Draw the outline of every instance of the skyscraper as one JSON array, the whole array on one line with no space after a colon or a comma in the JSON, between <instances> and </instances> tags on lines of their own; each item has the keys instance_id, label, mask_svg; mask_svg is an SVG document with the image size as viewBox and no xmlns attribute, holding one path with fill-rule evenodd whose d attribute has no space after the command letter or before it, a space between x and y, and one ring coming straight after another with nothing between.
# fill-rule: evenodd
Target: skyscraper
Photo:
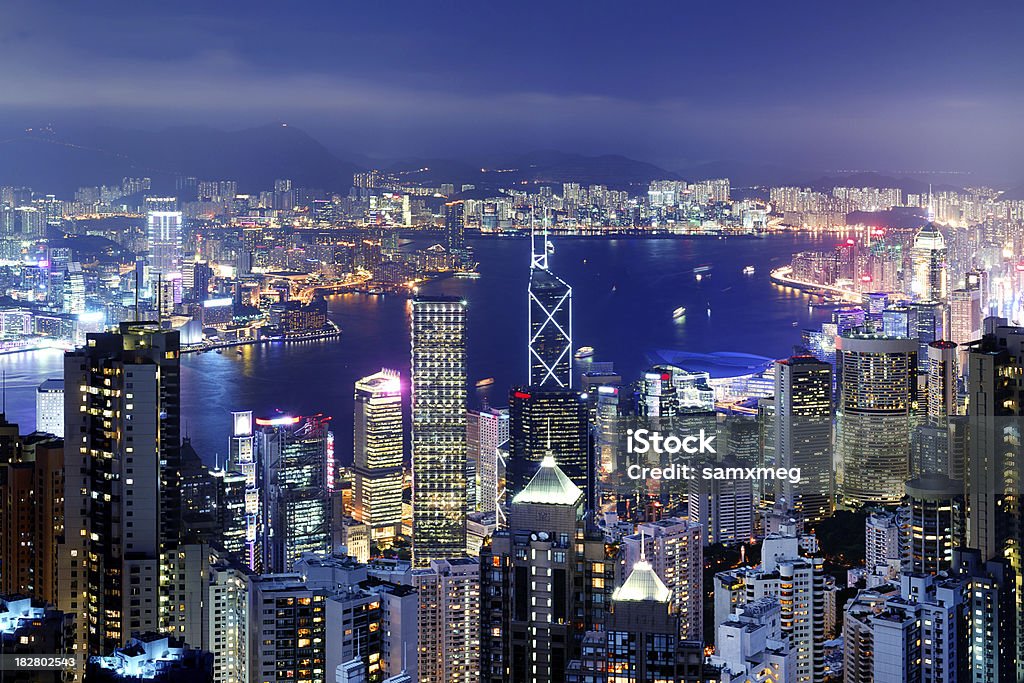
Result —
<instances>
[{"instance_id":1,"label":"skyscraper","mask_svg":"<svg viewBox=\"0 0 1024 683\"><path fill-rule=\"evenodd\" d=\"M245 480L245 496L244 513L245 537L243 555L240 559L252 571L262 571L262 548L259 536L261 508L258 465L256 460L255 439L253 428L252 411L237 411L232 413L232 434L229 441L229 468L240 472Z\"/></svg>"},{"instance_id":2,"label":"skyscraper","mask_svg":"<svg viewBox=\"0 0 1024 683\"><path fill-rule=\"evenodd\" d=\"M811 356L797 356L776 362L775 385L776 416L775 421L775 452L777 467L801 469L799 482L788 478L779 483L779 494L783 496L789 508L803 513L805 520L815 522L831 516L834 506L834 484L832 455L832 372L830 364L822 362Z\"/></svg>"},{"instance_id":3,"label":"skyscraper","mask_svg":"<svg viewBox=\"0 0 1024 683\"><path fill-rule=\"evenodd\" d=\"M262 547L264 572L290 571L294 563L305 552L328 552L330 545L328 484L329 461L328 444L330 440L329 419L321 415L306 417L290 416L256 419L256 441L261 477L261 489L265 495L261 510Z\"/></svg>"},{"instance_id":4,"label":"skyscraper","mask_svg":"<svg viewBox=\"0 0 1024 683\"><path fill-rule=\"evenodd\" d=\"M390 370L383 370L355 382L353 518L369 527L372 540L386 547L401 533L402 518L404 433L402 421L402 393L399 372Z\"/></svg>"},{"instance_id":5,"label":"skyscraper","mask_svg":"<svg viewBox=\"0 0 1024 683\"><path fill-rule=\"evenodd\" d=\"M504 451L509 438L509 412L508 408L490 409L470 410L467 416L467 440L469 447L468 459L475 462L476 487L475 498L475 509L482 512L500 512L499 508L504 504L504 498L506 473Z\"/></svg>"},{"instance_id":6,"label":"skyscraper","mask_svg":"<svg viewBox=\"0 0 1024 683\"><path fill-rule=\"evenodd\" d=\"M578 657L584 632L602 628L613 579L613 563L606 558L603 537L587 529L584 517L584 494L556 464L557 455L546 455L527 486L514 496L510 506L508 530L496 533L490 550L481 552L483 617L482 668L484 681L499 683L506 681L564 681L568 662Z\"/></svg>"},{"instance_id":7,"label":"skyscraper","mask_svg":"<svg viewBox=\"0 0 1024 683\"><path fill-rule=\"evenodd\" d=\"M122 323L118 332L88 334L86 346L65 355L65 386L74 388L65 394L65 543L58 568L60 609L77 614L77 644L80 653L104 654L122 646L131 633L159 629L160 567L162 552L176 546L181 528L178 479L178 450L180 442L180 381L178 332L161 329L154 323Z\"/></svg>"},{"instance_id":8,"label":"skyscraper","mask_svg":"<svg viewBox=\"0 0 1024 683\"><path fill-rule=\"evenodd\" d=\"M411 582L420 595L417 613L418 653L408 653L408 657L416 656L419 681L445 681L449 683L479 683L481 679L481 567L477 558L462 557L445 560L432 560L427 568L415 569L411 574Z\"/></svg>"},{"instance_id":9,"label":"skyscraper","mask_svg":"<svg viewBox=\"0 0 1024 683\"><path fill-rule=\"evenodd\" d=\"M656 522L640 524L637 533L623 538L621 544L626 575L644 558L672 593L671 601L673 610L679 621L678 637L685 640L703 640L703 527L683 519L671 518Z\"/></svg>"},{"instance_id":10,"label":"skyscraper","mask_svg":"<svg viewBox=\"0 0 1024 683\"><path fill-rule=\"evenodd\" d=\"M966 539L966 507L964 497L964 483L940 474L928 474L909 480L906 485L907 505L909 509L910 521L905 538L904 572L936 574L952 567L954 549L963 547Z\"/></svg>"},{"instance_id":11,"label":"skyscraper","mask_svg":"<svg viewBox=\"0 0 1024 683\"><path fill-rule=\"evenodd\" d=\"M838 463L841 468L840 498L848 504L896 504L902 499L909 468L910 417L917 399L917 340L851 332L837 338L837 435Z\"/></svg>"},{"instance_id":12,"label":"skyscraper","mask_svg":"<svg viewBox=\"0 0 1024 683\"><path fill-rule=\"evenodd\" d=\"M948 295L947 268L947 260L948 254L944 238L934 222L928 222L915 236L911 254L911 263L913 274L911 292L919 301L945 301Z\"/></svg>"},{"instance_id":13,"label":"skyscraper","mask_svg":"<svg viewBox=\"0 0 1024 683\"><path fill-rule=\"evenodd\" d=\"M550 246L546 230L542 235L532 234L531 241L532 248L530 278L528 289L529 327L529 383L531 387L568 388L572 382L572 288L549 269L548 251Z\"/></svg>"},{"instance_id":14,"label":"skyscraper","mask_svg":"<svg viewBox=\"0 0 1024 683\"><path fill-rule=\"evenodd\" d=\"M62 377L55 379L47 379L38 386L36 397L36 430L54 435L62 438L64 434L64 382Z\"/></svg>"},{"instance_id":15,"label":"skyscraper","mask_svg":"<svg viewBox=\"0 0 1024 683\"><path fill-rule=\"evenodd\" d=\"M507 483L509 494L514 495L523 489L547 454L553 452L558 454L560 467L566 474L587 496L587 502L591 503L592 477L589 455L590 451L588 407L579 392L569 389L530 387L516 387L509 394L509 460L507 464Z\"/></svg>"},{"instance_id":16,"label":"skyscraper","mask_svg":"<svg viewBox=\"0 0 1024 683\"><path fill-rule=\"evenodd\" d=\"M150 265L153 270L164 275L180 271L182 260L182 213L178 211L158 210L148 211L147 220L147 233Z\"/></svg>"},{"instance_id":17,"label":"skyscraper","mask_svg":"<svg viewBox=\"0 0 1024 683\"><path fill-rule=\"evenodd\" d=\"M461 556L466 551L466 301L453 297L416 297L412 303L411 358L412 383L413 550L416 566L428 566L432 560Z\"/></svg>"},{"instance_id":18,"label":"skyscraper","mask_svg":"<svg viewBox=\"0 0 1024 683\"><path fill-rule=\"evenodd\" d=\"M456 200L445 204L445 234L447 250L451 253L457 253L465 250L465 202L461 200Z\"/></svg>"}]
</instances>

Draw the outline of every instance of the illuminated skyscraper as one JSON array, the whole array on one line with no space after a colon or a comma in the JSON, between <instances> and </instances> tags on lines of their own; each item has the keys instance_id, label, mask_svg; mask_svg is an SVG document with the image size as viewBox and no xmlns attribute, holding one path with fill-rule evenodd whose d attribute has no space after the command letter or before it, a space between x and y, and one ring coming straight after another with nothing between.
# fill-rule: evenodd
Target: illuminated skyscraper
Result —
<instances>
[{"instance_id":1,"label":"illuminated skyscraper","mask_svg":"<svg viewBox=\"0 0 1024 683\"><path fill-rule=\"evenodd\" d=\"M948 253L943 235L933 222L928 222L915 236L911 254L913 277L911 285L911 292L919 301L945 301L948 295L947 268Z\"/></svg>"},{"instance_id":2,"label":"illuminated skyscraper","mask_svg":"<svg viewBox=\"0 0 1024 683\"><path fill-rule=\"evenodd\" d=\"M262 571L262 547L259 539L260 517L260 501L259 476L255 450L255 441L251 411L232 412L232 422L233 428L229 443L229 468L240 472L245 480L244 522L245 526L244 557L240 558L245 565L254 571Z\"/></svg>"},{"instance_id":3,"label":"illuminated skyscraper","mask_svg":"<svg viewBox=\"0 0 1024 683\"><path fill-rule=\"evenodd\" d=\"M475 463L475 478L476 484L475 509L484 512L499 512L498 508L503 502L506 474L504 450L509 439L509 409L469 410L467 417L467 439L469 451L468 459Z\"/></svg>"},{"instance_id":4,"label":"illuminated skyscraper","mask_svg":"<svg viewBox=\"0 0 1024 683\"><path fill-rule=\"evenodd\" d=\"M445 203L445 230L446 246L449 252L456 253L465 250L465 203L461 200Z\"/></svg>"},{"instance_id":5,"label":"illuminated skyscraper","mask_svg":"<svg viewBox=\"0 0 1024 683\"><path fill-rule=\"evenodd\" d=\"M964 496L964 483L940 474L928 474L908 481L906 485L907 500L910 516L910 523L907 535L903 571L934 574L949 569L952 565L954 549L963 547L966 539L966 508Z\"/></svg>"},{"instance_id":6,"label":"illuminated skyscraper","mask_svg":"<svg viewBox=\"0 0 1024 683\"><path fill-rule=\"evenodd\" d=\"M65 542L58 567L59 605L63 611L77 613L79 653L106 654L123 645L131 633L158 630L159 622L161 553L177 545L181 518L179 485L180 401L179 332L161 329L154 323L122 323L118 332L88 334L86 346L65 355L66 417L65 438Z\"/></svg>"},{"instance_id":7,"label":"illuminated skyscraper","mask_svg":"<svg viewBox=\"0 0 1024 683\"><path fill-rule=\"evenodd\" d=\"M877 504L897 504L904 496L904 485L909 473L910 417L917 400L917 364L918 342L912 339L886 337L882 335L849 333L837 338L837 437L838 463L841 468L840 495L843 501L852 505Z\"/></svg>"},{"instance_id":8,"label":"illuminated skyscraper","mask_svg":"<svg viewBox=\"0 0 1024 683\"><path fill-rule=\"evenodd\" d=\"M417 566L428 566L432 560L461 556L466 551L466 301L452 297L416 297L412 303L411 358L412 382L413 559Z\"/></svg>"},{"instance_id":9,"label":"illuminated skyscraper","mask_svg":"<svg viewBox=\"0 0 1024 683\"><path fill-rule=\"evenodd\" d=\"M261 488L265 495L261 520L264 572L291 571L293 564L305 552L327 553L330 548L328 481L330 432L328 428L329 418L316 415L308 417L283 416L266 419L256 418L256 439L261 475Z\"/></svg>"},{"instance_id":10,"label":"illuminated skyscraper","mask_svg":"<svg viewBox=\"0 0 1024 683\"><path fill-rule=\"evenodd\" d=\"M355 382L353 518L369 527L373 541L388 545L401 533L402 517L404 432L402 421L402 396L400 376L396 370L383 370Z\"/></svg>"},{"instance_id":11,"label":"illuminated skyscraper","mask_svg":"<svg viewBox=\"0 0 1024 683\"><path fill-rule=\"evenodd\" d=\"M150 265L153 270L162 274L167 274L180 271L182 260L182 213L178 211L152 210L147 214L147 233Z\"/></svg>"},{"instance_id":12,"label":"illuminated skyscraper","mask_svg":"<svg viewBox=\"0 0 1024 683\"><path fill-rule=\"evenodd\" d=\"M832 370L830 365L810 356L796 356L786 360L778 361L775 368L775 400L776 404L775 451L778 467L801 469L799 483L787 478L779 484L779 494L784 496L788 508L802 512L806 521L815 522L831 516L834 508L834 468L832 460Z\"/></svg>"},{"instance_id":13,"label":"illuminated skyscraper","mask_svg":"<svg viewBox=\"0 0 1024 683\"><path fill-rule=\"evenodd\" d=\"M39 385L36 396L36 431L48 433L60 437L64 437L64 382L62 378L46 380Z\"/></svg>"},{"instance_id":14,"label":"illuminated skyscraper","mask_svg":"<svg viewBox=\"0 0 1024 683\"><path fill-rule=\"evenodd\" d=\"M509 494L513 496L524 488L545 456L553 452L558 454L560 469L586 494L589 505L593 487L590 460L589 417L587 404L578 392L570 389L527 387L516 387L511 391L509 401L509 460L507 466L507 485Z\"/></svg>"},{"instance_id":15,"label":"illuminated skyscraper","mask_svg":"<svg viewBox=\"0 0 1024 683\"><path fill-rule=\"evenodd\" d=\"M533 234L531 238L532 249L530 278L528 290L529 312L529 382L531 387L566 388L571 387L573 354L572 343L572 288L549 269L548 254L550 245L546 231L540 236Z\"/></svg>"}]
</instances>

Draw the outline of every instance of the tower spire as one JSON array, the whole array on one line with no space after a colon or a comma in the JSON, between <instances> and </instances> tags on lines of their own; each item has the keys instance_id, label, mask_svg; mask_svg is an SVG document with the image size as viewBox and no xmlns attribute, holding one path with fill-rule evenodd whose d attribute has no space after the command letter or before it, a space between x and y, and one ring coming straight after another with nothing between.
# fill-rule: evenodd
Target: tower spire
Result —
<instances>
[{"instance_id":1,"label":"tower spire","mask_svg":"<svg viewBox=\"0 0 1024 683\"><path fill-rule=\"evenodd\" d=\"M927 219L929 223L934 222L935 218L934 209L933 199L932 184L929 182L928 204L927 209Z\"/></svg>"}]
</instances>

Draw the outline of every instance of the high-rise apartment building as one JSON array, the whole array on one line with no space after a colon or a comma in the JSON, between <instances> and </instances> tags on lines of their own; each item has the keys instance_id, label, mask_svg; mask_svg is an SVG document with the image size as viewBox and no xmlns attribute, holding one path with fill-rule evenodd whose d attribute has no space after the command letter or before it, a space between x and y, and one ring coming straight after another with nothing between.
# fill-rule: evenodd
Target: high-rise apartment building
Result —
<instances>
[{"instance_id":1,"label":"high-rise apartment building","mask_svg":"<svg viewBox=\"0 0 1024 683\"><path fill-rule=\"evenodd\" d=\"M446 681L452 683L478 683L481 679L481 609L482 599L480 562L475 558L462 557L444 560L432 560L429 567L413 570L410 580L419 593L417 666L419 681Z\"/></svg>"},{"instance_id":2,"label":"high-rise apartment building","mask_svg":"<svg viewBox=\"0 0 1024 683\"><path fill-rule=\"evenodd\" d=\"M176 546L180 533L180 494L178 482L178 451L180 443L180 381L178 332L161 329L153 323L122 323L117 332L89 334L85 346L65 355L65 426L65 544L61 547L58 571L58 604L62 610L76 614L78 653L106 654L123 645L131 633L159 630L160 573L162 553Z\"/></svg>"},{"instance_id":3,"label":"high-rise apartment building","mask_svg":"<svg viewBox=\"0 0 1024 683\"><path fill-rule=\"evenodd\" d=\"M402 388L398 371L382 370L359 380L355 384L354 446L353 474L354 479L352 517L369 527L372 541L387 548L402 532L404 430L402 420Z\"/></svg>"},{"instance_id":4,"label":"high-rise apartment building","mask_svg":"<svg viewBox=\"0 0 1024 683\"><path fill-rule=\"evenodd\" d=\"M239 559L253 571L262 571L262 545L260 537L261 509L261 496L259 484L261 477L256 457L255 435L253 429L252 411L237 411L232 413L232 432L229 438L229 448L228 469L240 472L244 479L244 526L245 530L243 551Z\"/></svg>"},{"instance_id":5,"label":"high-rise apartment building","mask_svg":"<svg viewBox=\"0 0 1024 683\"><path fill-rule=\"evenodd\" d=\"M479 410L469 410L467 414L467 462L472 463L467 469L474 473L474 482L469 483L472 489L475 482L472 508L483 513L498 512L500 507L504 505L504 497L506 482L506 465L504 452L510 437L509 412L507 408L486 408Z\"/></svg>"},{"instance_id":6,"label":"high-rise apartment building","mask_svg":"<svg viewBox=\"0 0 1024 683\"><path fill-rule=\"evenodd\" d=\"M416 297L412 303L411 359L412 383L413 550L416 566L428 566L431 560L458 557L466 552L466 301L451 297Z\"/></svg>"}]
</instances>

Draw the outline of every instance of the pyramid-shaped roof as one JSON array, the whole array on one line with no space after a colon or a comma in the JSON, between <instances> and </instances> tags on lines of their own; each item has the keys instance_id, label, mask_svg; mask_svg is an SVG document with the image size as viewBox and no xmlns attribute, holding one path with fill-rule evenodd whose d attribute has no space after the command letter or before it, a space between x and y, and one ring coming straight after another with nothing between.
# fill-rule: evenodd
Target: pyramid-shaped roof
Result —
<instances>
[{"instance_id":1,"label":"pyramid-shaped roof","mask_svg":"<svg viewBox=\"0 0 1024 683\"><path fill-rule=\"evenodd\" d=\"M633 601L652 601L667 603L671 598L671 591L662 581L653 569L650 563L642 559L635 563L631 572L623 584L613 592L612 600L616 602Z\"/></svg>"},{"instance_id":2,"label":"pyramid-shaped roof","mask_svg":"<svg viewBox=\"0 0 1024 683\"><path fill-rule=\"evenodd\" d=\"M576 505L583 496L582 490L571 481L557 465L553 456L549 453L543 459L537 472L523 490L513 497L512 504L535 503L557 505Z\"/></svg>"}]
</instances>

